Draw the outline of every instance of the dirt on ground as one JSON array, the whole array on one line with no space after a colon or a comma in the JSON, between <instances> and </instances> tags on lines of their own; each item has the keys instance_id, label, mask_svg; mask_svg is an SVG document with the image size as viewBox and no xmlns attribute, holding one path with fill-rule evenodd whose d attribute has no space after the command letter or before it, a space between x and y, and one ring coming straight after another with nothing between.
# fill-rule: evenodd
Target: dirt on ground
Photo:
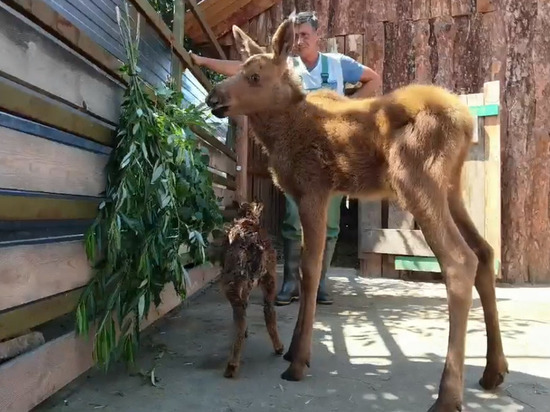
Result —
<instances>
[{"instance_id":1,"label":"dirt on ground","mask_svg":"<svg viewBox=\"0 0 550 412\"><path fill-rule=\"evenodd\" d=\"M232 313L216 284L155 324L143 339L143 346L138 362L141 373L128 373L121 365L107 373L90 371L38 407L36 411L80 412L84 411L151 412L191 411L226 412L249 411L359 411L426 412L436 396L447 348L448 330L445 288L442 284L356 277L356 270L331 271L330 283L335 299L334 306L318 306L313 340L312 363L304 381L288 382L279 377L289 364L273 353L263 320L261 292L255 292L248 310L249 336L245 344L239 379L229 380L222 376L231 343ZM464 411L550 411L550 288L524 287L504 287L498 289L498 301L505 352L508 357L510 372L501 388L485 393L477 383L483 371L486 348L482 309L476 292L468 326ZM299 305L295 304L277 308L280 332L285 345L289 345Z\"/></svg>"}]
</instances>

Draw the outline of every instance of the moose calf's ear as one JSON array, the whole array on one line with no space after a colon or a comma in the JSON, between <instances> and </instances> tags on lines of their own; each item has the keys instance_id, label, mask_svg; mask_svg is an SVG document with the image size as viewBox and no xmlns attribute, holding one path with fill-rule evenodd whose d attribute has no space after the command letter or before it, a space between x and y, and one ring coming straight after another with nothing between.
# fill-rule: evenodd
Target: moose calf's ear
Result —
<instances>
[{"instance_id":1,"label":"moose calf's ear","mask_svg":"<svg viewBox=\"0 0 550 412\"><path fill-rule=\"evenodd\" d=\"M243 61L247 60L251 56L259 54L265 53L265 50L261 47L236 25L232 25L232 30L235 41L236 48L239 52Z\"/></svg>"},{"instance_id":2,"label":"moose calf's ear","mask_svg":"<svg viewBox=\"0 0 550 412\"><path fill-rule=\"evenodd\" d=\"M272 46L275 57L277 59L280 61L285 61L288 56L289 56L294 44L294 26L293 19L290 18L283 21L277 30L273 38L272 42Z\"/></svg>"}]
</instances>

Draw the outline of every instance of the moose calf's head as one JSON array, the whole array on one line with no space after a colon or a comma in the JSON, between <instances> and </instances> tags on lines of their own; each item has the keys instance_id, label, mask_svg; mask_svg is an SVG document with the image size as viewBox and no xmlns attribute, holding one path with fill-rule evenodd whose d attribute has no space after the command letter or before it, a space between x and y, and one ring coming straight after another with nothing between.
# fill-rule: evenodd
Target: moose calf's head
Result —
<instances>
[{"instance_id":1,"label":"moose calf's head","mask_svg":"<svg viewBox=\"0 0 550 412\"><path fill-rule=\"evenodd\" d=\"M221 118L228 116L247 115L280 108L288 108L288 104L302 96L299 84L293 78L288 68L287 59L293 47L294 39L294 29L292 19L287 19L279 26L272 40L272 53L268 53L240 29L236 25L232 28L237 48L241 55L243 62L238 73L214 86L206 99L206 103L211 109L214 116Z\"/></svg>"}]
</instances>

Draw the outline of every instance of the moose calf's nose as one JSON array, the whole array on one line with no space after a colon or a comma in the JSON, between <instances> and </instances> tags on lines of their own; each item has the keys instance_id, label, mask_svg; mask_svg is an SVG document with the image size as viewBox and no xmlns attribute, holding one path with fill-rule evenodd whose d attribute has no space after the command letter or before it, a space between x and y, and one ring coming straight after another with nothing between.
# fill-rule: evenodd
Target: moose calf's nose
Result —
<instances>
[{"instance_id":1,"label":"moose calf's nose","mask_svg":"<svg viewBox=\"0 0 550 412\"><path fill-rule=\"evenodd\" d=\"M209 93L206 98L205 101L208 106L212 108L216 106L220 103L220 100L218 95L216 92L216 88L213 88Z\"/></svg>"}]
</instances>

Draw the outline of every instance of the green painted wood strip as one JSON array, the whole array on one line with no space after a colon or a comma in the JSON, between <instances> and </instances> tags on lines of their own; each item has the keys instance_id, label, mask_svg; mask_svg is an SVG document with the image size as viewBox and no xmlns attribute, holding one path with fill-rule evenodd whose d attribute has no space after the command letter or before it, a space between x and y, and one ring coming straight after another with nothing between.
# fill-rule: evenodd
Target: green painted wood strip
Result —
<instances>
[{"instance_id":1,"label":"green painted wood strip","mask_svg":"<svg viewBox=\"0 0 550 412\"><path fill-rule=\"evenodd\" d=\"M441 273L441 268L436 257L405 256L396 256L394 260L394 266L396 270L406 270L415 271L432 272ZM498 273L500 269L500 263L501 263L499 259L495 259L495 273Z\"/></svg>"},{"instance_id":2,"label":"green painted wood strip","mask_svg":"<svg viewBox=\"0 0 550 412\"><path fill-rule=\"evenodd\" d=\"M473 114L478 116L479 117L495 116L499 114L499 105L497 104L488 104L490 105L476 106L470 106L469 108L472 113Z\"/></svg>"}]
</instances>

